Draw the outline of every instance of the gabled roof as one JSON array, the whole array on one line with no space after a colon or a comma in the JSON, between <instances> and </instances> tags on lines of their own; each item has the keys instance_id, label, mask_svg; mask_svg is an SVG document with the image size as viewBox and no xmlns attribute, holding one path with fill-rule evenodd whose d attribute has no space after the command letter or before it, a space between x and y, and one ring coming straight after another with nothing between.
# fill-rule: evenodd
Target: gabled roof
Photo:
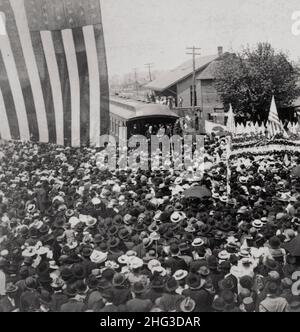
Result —
<instances>
[{"instance_id":1,"label":"gabled roof","mask_svg":"<svg viewBox=\"0 0 300 332\"><path fill-rule=\"evenodd\" d=\"M115 97L111 97L110 100L110 112L115 115L120 117L126 120L133 120L141 118L150 117L159 117L178 118L177 114L171 110L170 110L168 106L159 104L144 103L142 102L129 99L123 99Z\"/></svg>"},{"instance_id":2,"label":"gabled roof","mask_svg":"<svg viewBox=\"0 0 300 332\"><path fill-rule=\"evenodd\" d=\"M146 85L147 88L157 91L163 91L167 89L175 84L191 75L193 71L193 65L192 60L189 60L177 67L172 70L168 71L159 77L155 80ZM200 70L215 60L220 56L217 55L210 55L196 58L196 71Z\"/></svg>"},{"instance_id":3,"label":"gabled roof","mask_svg":"<svg viewBox=\"0 0 300 332\"><path fill-rule=\"evenodd\" d=\"M211 80L215 79L215 72L219 63L219 61L214 61L210 63L204 70L199 73L196 77L197 80Z\"/></svg>"},{"instance_id":4,"label":"gabled roof","mask_svg":"<svg viewBox=\"0 0 300 332\"><path fill-rule=\"evenodd\" d=\"M220 57L209 64L203 71L199 72L199 73L196 77L197 80L213 80L217 77L216 76L215 74L218 67L224 59L230 56L235 56L235 54L233 53L226 52Z\"/></svg>"}]
</instances>

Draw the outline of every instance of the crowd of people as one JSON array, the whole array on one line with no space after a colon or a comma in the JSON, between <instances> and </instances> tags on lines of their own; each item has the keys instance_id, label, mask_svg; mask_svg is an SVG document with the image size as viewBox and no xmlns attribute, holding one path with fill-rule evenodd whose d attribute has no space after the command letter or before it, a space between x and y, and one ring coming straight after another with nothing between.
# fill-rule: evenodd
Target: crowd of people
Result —
<instances>
[{"instance_id":1,"label":"crowd of people","mask_svg":"<svg viewBox=\"0 0 300 332\"><path fill-rule=\"evenodd\" d=\"M128 169L122 170L110 170L98 166L96 159L97 149L85 147L75 148L25 142L7 142L0 147L0 312L245 312L300 312L300 239L298 234L300 225L300 176L295 170L300 160L299 153L280 152L262 156L245 154L232 158L229 163L221 160L227 144L212 136L206 142L206 162L211 161L212 167L207 169L202 178L190 176L179 170L158 168L151 170ZM184 195L188 189L208 188L201 198ZM215 165L215 153L219 161Z\"/></svg>"}]
</instances>

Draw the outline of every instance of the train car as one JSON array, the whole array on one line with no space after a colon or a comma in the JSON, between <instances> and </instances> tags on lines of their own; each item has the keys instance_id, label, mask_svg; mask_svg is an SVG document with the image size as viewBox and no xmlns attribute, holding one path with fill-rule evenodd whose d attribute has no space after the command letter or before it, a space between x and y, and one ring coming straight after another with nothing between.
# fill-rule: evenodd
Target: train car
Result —
<instances>
[{"instance_id":1,"label":"train car","mask_svg":"<svg viewBox=\"0 0 300 332\"><path fill-rule=\"evenodd\" d=\"M149 127L153 128L153 134L156 134L156 130L161 127L167 128L173 127L178 119L178 115L168 108L167 106L159 104L155 104L118 97L110 97L110 134L119 140L126 140L135 135L147 135L147 131Z\"/></svg>"}]
</instances>

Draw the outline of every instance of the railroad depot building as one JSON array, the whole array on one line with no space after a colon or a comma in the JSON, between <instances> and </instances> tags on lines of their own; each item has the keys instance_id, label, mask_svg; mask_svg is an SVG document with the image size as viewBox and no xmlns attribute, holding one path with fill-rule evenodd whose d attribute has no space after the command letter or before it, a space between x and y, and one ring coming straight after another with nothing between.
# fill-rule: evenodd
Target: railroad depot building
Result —
<instances>
[{"instance_id":1,"label":"railroad depot building","mask_svg":"<svg viewBox=\"0 0 300 332\"><path fill-rule=\"evenodd\" d=\"M214 73L219 61L220 61L230 53L223 53L223 48L219 46L217 54L206 56L196 58L196 78L195 105L198 114L202 120L214 120L218 122L215 115L224 112L224 108L220 98L214 85L215 76ZM193 101L192 90L193 92L193 66L192 59L165 73L147 85L147 88L154 92L156 95L170 97L174 97L176 103L177 113L180 117L186 115L191 109Z\"/></svg>"}]
</instances>

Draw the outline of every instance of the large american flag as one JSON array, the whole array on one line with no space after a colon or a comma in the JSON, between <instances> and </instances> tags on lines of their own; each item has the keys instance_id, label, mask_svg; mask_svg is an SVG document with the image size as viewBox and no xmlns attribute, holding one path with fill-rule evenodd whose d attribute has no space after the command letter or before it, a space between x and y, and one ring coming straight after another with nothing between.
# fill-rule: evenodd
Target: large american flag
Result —
<instances>
[{"instance_id":1,"label":"large american flag","mask_svg":"<svg viewBox=\"0 0 300 332\"><path fill-rule=\"evenodd\" d=\"M0 28L0 130L2 139L29 140L75 146L88 145L98 146L100 142L100 135L107 133L109 126L109 94L106 55L101 16L100 0L0 0L0 26L6 26L6 32Z\"/></svg>"}]
</instances>

